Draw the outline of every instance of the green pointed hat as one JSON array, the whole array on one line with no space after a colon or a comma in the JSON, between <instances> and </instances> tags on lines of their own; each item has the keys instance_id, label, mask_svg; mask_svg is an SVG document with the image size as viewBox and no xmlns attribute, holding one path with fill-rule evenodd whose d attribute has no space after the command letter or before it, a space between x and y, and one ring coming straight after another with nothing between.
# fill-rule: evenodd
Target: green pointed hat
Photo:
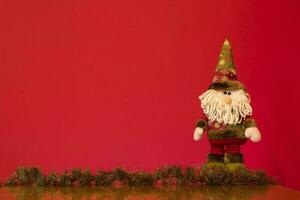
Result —
<instances>
[{"instance_id":1,"label":"green pointed hat","mask_svg":"<svg viewBox=\"0 0 300 200\"><path fill-rule=\"evenodd\" d=\"M226 38L225 40L220 54L218 63L216 69L218 71L224 70L229 71L235 74L236 74L236 72L233 57L232 49L230 44L228 40Z\"/></svg>"},{"instance_id":2,"label":"green pointed hat","mask_svg":"<svg viewBox=\"0 0 300 200\"><path fill-rule=\"evenodd\" d=\"M230 44L228 40L226 39L225 39L219 58L218 64L217 64L215 72L215 75L213 79L213 83L210 85L209 89L224 90L237 90L241 89L245 90L245 88L242 83L241 83L237 80L235 64L234 63L232 49Z\"/></svg>"}]
</instances>

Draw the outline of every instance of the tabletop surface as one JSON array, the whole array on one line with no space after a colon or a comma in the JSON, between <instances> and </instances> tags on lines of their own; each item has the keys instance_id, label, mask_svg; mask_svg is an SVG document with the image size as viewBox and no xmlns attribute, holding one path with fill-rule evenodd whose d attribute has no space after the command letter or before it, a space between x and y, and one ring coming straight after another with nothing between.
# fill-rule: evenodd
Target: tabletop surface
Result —
<instances>
[{"instance_id":1,"label":"tabletop surface","mask_svg":"<svg viewBox=\"0 0 300 200\"><path fill-rule=\"evenodd\" d=\"M179 199L220 200L218 199L227 200L278 200L282 199L287 200L300 200L300 192L289 188L277 185L270 186L213 186L191 187L175 187L149 188L129 188L123 187L119 188L105 187L27 187L0 187L0 200L61 200L65 199L76 200L86 199L84 200L109 199L146 199L150 200L171 199Z\"/></svg>"}]
</instances>

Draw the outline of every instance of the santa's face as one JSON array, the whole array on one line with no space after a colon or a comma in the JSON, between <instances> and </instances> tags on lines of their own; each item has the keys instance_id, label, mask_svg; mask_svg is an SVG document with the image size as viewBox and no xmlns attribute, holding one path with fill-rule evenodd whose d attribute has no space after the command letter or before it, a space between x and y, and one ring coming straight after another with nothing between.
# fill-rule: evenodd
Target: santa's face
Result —
<instances>
[{"instance_id":1,"label":"santa's face","mask_svg":"<svg viewBox=\"0 0 300 200\"><path fill-rule=\"evenodd\" d=\"M237 124L241 122L246 116L252 114L252 109L250 105L250 98L248 94L243 90L236 90L232 91L224 90L217 90L209 89L198 98L201 100L201 106L204 112L210 121L217 121L218 123L231 124Z\"/></svg>"}]
</instances>

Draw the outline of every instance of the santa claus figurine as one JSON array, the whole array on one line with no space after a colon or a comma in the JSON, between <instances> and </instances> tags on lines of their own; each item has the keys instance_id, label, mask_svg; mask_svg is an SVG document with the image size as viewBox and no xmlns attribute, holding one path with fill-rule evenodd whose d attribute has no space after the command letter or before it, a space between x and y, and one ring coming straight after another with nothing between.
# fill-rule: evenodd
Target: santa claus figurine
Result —
<instances>
[{"instance_id":1,"label":"santa claus figurine","mask_svg":"<svg viewBox=\"0 0 300 200\"><path fill-rule=\"evenodd\" d=\"M204 117L198 121L194 134L194 140L197 141L201 138L204 132L207 131L209 143L211 147L211 150L208 156L208 162L235 163L243 163L243 156L240 151L240 146L246 143L248 138L253 142L257 142L261 140L261 135L257 127L255 120L251 118L252 113L252 109L250 105L250 97L242 83L237 80L236 70L233 60L232 50L229 41L225 40L216 69L212 84L209 87L199 98L201 102L201 106L203 110Z\"/></svg>"}]
</instances>

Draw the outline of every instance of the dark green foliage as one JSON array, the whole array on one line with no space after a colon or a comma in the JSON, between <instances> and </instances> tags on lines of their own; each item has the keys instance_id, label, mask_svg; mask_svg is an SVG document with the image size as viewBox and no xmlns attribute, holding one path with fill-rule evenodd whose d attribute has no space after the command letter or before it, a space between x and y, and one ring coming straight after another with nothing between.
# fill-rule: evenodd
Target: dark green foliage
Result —
<instances>
[{"instance_id":1,"label":"dark green foliage","mask_svg":"<svg viewBox=\"0 0 300 200\"><path fill-rule=\"evenodd\" d=\"M128 185L133 186L151 186L153 185L155 180L152 174L147 173L143 172L138 172L130 174L129 178Z\"/></svg>"},{"instance_id":2,"label":"dark green foliage","mask_svg":"<svg viewBox=\"0 0 300 200\"><path fill-rule=\"evenodd\" d=\"M251 171L245 167L242 163L235 163L225 164L227 165L220 163L208 163L204 164L201 171L200 178L204 184L213 185L223 185L227 184L236 185L259 185L274 184L277 182L272 178L268 177L263 171Z\"/></svg>"},{"instance_id":3,"label":"dark green foliage","mask_svg":"<svg viewBox=\"0 0 300 200\"><path fill-rule=\"evenodd\" d=\"M260 185L273 184L275 183L274 179L269 178L263 171L251 171L244 167L244 165L240 163L235 163L227 164L210 162L203 165L200 171L192 167L188 167L184 169L182 167L173 165L171 166L166 166L159 168L152 173L139 171L131 173L122 168L117 168L111 171L99 171L94 175L87 168L84 172L80 169L75 169L70 172L64 171L61 175L54 172L49 173L49 175L44 175L39 168L31 167L19 167L13 175L9 177L5 184L8 185L25 185L48 186L75 186L79 185L86 186L94 185L99 186L109 186L114 185L115 182L119 182L121 185L138 186L152 186L158 183L165 185L204 185L202 184L211 185L224 185L228 184L233 185Z\"/></svg>"},{"instance_id":4,"label":"dark green foliage","mask_svg":"<svg viewBox=\"0 0 300 200\"><path fill-rule=\"evenodd\" d=\"M34 167L30 168L21 167L17 169L17 176L20 177L20 183L23 184L30 184L36 182L37 179L41 176L43 176L39 168Z\"/></svg>"},{"instance_id":5,"label":"dark green foliage","mask_svg":"<svg viewBox=\"0 0 300 200\"><path fill-rule=\"evenodd\" d=\"M122 168L117 168L115 169L111 172L113 176L113 177L114 182L115 180L119 181L123 181L124 183L128 183L130 177L128 172L127 172Z\"/></svg>"},{"instance_id":6,"label":"dark green foliage","mask_svg":"<svg viewBox=\"0 0 300 200\"><path fill-rule=\"evenodd\" d=\"M161 180L163 185L168 185L177 184L179 185L183 183L185 178L184 177L184 173L183 175L182 169L180 166L176 166L172 165L173 166L165 166L156 170L154 173L154 176L155 180Z\"/></svg>"},{"instance_id":7,"label":"dark green foliage","mask_svg":"<svg viewBox=\"0 0 300 200\"><path fill-rule=\"evenodd\" d=\"M28 173L32 170L30 168L20 167L16 170L17 177L19 177L19 181L21 185L28 184L32 183L31 182L31 175Z\"/></svg>"},{"instance_id":8,"label":"dark green foliage","mask_svg":"<svg viewBox=\"0 0 300 200\"><path fill-rule=\"evenodd\" d=\"M257 171L251 172L251 176L249 177L251 182L254 184L261 185L272 184L276 184L276 181L273 179L267 176L264 172L260 170L261 171Z\"/></svg>"},{"instance_id":9,"label":"dark green foliage","mask_svg":"<svg viewBox=\"0 0 300 200\"><path fill-rule=\"evenodd\" d=\"M45 179L45 185L54 186L60 185L60 177L54 172L50 172L50 173Z\"/></svg>"},{"instance_id":10,"label":"dark green foliage","mask_svg":"<svg viewBox=\"0 0 300 200\"><path fill-rule=\"evenodd\" d=\"M64 171L62 175L60 177L60 184L63 186L70 186L72 181L72 175L66 171Z\"/></svg>"},{"instance_id":11,"label":"dark green foliage","mask_svg":"<svg viewBox=\"0 0 300 200\"><path fill-rule=\"evenodd\" d=\"M114 180L113 174L111 172L107 172L99 170L96 175L95 178L95 184L98 185L104 186L111 185Z\"/></svg>"},{"instance_id":12,"label":"dark green foliage","mask_svg":"<svg viewBox=\"0 0 300 200\"><path fill-rule=\"evenodd\" d=\"M195 169L191 167L187 167L185 170L185 179L186 183L194 183L196 180L196 173Z\"/></svg>"},{"instance_id":13,"label":"dark green foliage","mask_svg":"<svg viewBox=\"0 0 300 200\"><path fill-rule=\"evenodd\" d=\"M221 163L208 163L203 165L202 169L200 174L201 178L205 184L212 185L219 185L223 183L226 183L226 181L229 175L228 170L227 170L225 165Z\"/></svg>"},{"instance_id":14,"label":"dark green foliage","mask_svg":"<svg viewBox=\"0 0 300 200\"><path fill-rule=\"evenodd\" d=\"M8 186L13 185L17 185L20 184L16 181L19 180L14 176L16 175L11 175L6 181L4 185Z\"/></svg>"},{"instance_id":15,"label":"dark green foliage","mask_svg":"<svg viewBox=\"0 0 300 200\"><path fill-rule=\"evenodd\" d=\"M44 176L43 175L40 169L36 167L18 167L15 172L8 180L6 183L6 185L26 185L35 183L40 179Z\"/></svg>"},{"instance_id":16,"label":"dark green foliage","mask_svg":"<svg viewBox=\"0 0 300 200\"><path fill-rule=\"evenodd\" d=\"M89 169L86 169L81 175L79 179L80 186L81 185L91 185L92 181L94 181L94 179L95 179L93 175L91 174Z\"/></svg>"},{"instance_id":17,"label":"dark green foliage","mask_svg":"<svg viewBox=\"0 0 300 200\"><path fill-rule=\"evenodd\" d=\"M237 167L239 168L234 169L236 170L230 171L230 176L232 184L239 185L247 185L250 181L251 175L249 170L248 170L244 167Z\"/></svg>"},{"instance_id":18,"label":"dark green foliage","mask_svg":"<svg viewBox=\"0 0 300 200\"><path fill-rule=\"evenodd\" d=\"M38 186L45 186L46 184L46 176L43 175L41 176L37 179L36 184Z\"/></svg>"},{"instance_id":19,"label":"dark green foliage","mask_svg":"<svg viewBox=\"0 0 300 200\"><path fill-rule=\"evenodd\" d=\"M82 170L78 168L76 168L72 170L71 173L72 181L74 182L80 180L82 175Z\"/></svg>"}]
</instances>

